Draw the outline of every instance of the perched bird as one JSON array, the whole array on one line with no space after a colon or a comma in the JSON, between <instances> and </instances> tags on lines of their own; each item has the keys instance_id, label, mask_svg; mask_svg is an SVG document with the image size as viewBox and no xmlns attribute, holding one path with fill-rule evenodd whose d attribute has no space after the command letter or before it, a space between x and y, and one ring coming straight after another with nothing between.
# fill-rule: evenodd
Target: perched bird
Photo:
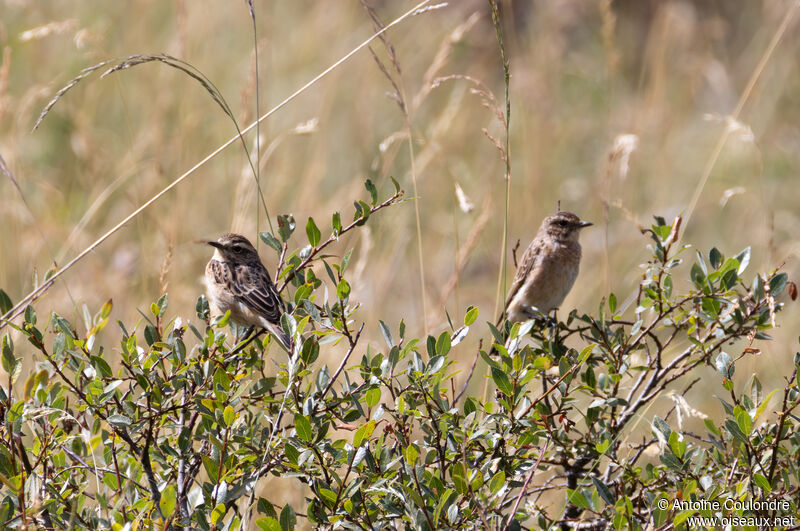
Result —
<instances>
[{"instance_id":1,"label":"perched bird","mask_svg":"<svg viewBox=\"0 0 800 531\"><path fill-rule=\"evenodd\" d=\"M593 224L582 220L576 215L567 211L559 211L544 219L535 238L530 243L519 264L506 300L504 313L511 322L524 321L536 317L535 309L546 315L561 304L573 285L578 274L581 256L581 247L578 240L580 230Z\"/></svg>"},{"instance_id":2,"label":"perched bird","mask_svg":"<svg viewBox=\"0 0 800 531\"><path fill-rule=\"evenodd\" d=\"M291 342L289 336L284 333L280 325L280 319L285 310L285 305L272 281L255 248L247 238L238 234L230 233L222 236L216 241L206 242L215 248L214 254L206 266L205 281L209 300L223 313L230 310L232 320L239 325L262 327L274 336L289 351Z\"/></svg>"}]
</instances>

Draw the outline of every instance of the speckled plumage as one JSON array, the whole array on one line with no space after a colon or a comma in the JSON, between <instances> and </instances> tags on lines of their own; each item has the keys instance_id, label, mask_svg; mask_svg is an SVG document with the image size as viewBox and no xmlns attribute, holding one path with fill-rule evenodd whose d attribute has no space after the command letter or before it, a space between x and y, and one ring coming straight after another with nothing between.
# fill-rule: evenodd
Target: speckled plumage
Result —
<instances>
[{"instance_id":1,"label":"speckled plumage","mask_svg":"<svg viewBox=\"0 0 800 531\"><path fill-rule=\"evenodd\" d=\"M581 256L581 247L578 241L580 229L590 225L571 212L560 211L545 218L537 234L526 250L517 269L505 303L505 314L510 321L515 322L527 320L535 316L534 310L546 314L561 304L573 285L578 274Z\"/></svg>"},{"instance_id":2,"label":"speckled plumage","mask_svg":"<svg viewBox=\"0 0 800 531\"><path fill-rule=\"evenodd\" d=\"M235 323L246 326L255 326L264 328L277 338L286 349L290 349L290 338L281 330L280 319L285 310L285 306L266 268L261 261L256 250L246 237L233 233L224 235L215 242L209 240L208 244L215 247L215 254L206 266L205 281L209 300L222 313L230 310L232 319Z\"/></svg>"}]
</instances>

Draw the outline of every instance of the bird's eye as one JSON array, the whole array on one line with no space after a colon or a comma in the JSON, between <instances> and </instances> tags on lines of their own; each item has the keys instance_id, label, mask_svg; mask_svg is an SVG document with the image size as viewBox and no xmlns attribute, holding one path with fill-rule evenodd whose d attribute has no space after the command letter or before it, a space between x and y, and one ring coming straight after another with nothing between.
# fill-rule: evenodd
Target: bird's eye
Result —
<instances>
[{"instance_id":1,"label":"bird's eye","mask_svg":"<svg viewBox=\"0 0 800 531\"><path fill-rule=\"evenodd\" d=\"M232 249L235 253L241 253L245 250L244 249L242 246L236 245L237 246L233 246Z\"/></svg>"},{"instance_id":2,"label":"bird's eye","mask_svg":"<svg viewBox=\"0 0 800 531\"><path fill-rule=\"evenodd\" d=\"M561 227L566 227L568 223L564 220L559 220L558 222L557 220L557 225Z\"/></svg>"}]
</instances>

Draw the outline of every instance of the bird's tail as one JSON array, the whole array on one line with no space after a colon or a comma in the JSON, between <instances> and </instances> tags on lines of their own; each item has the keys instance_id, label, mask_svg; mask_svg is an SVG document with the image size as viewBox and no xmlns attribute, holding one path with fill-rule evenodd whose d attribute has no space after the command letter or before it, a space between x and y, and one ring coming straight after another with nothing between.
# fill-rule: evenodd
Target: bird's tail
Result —
<instances>
[{"instance_id":1,"label":"bird's tail","mask_svg":"<svg viewBox=\"0 0 800 531\"><path fill-rule=\"evenodd\" d=\"M267 328L268 332L276 339L283 349L290 353L292 349L291 346L291 338L284 332L280 326L270 323Z\"/></svg>"}]
</instances>

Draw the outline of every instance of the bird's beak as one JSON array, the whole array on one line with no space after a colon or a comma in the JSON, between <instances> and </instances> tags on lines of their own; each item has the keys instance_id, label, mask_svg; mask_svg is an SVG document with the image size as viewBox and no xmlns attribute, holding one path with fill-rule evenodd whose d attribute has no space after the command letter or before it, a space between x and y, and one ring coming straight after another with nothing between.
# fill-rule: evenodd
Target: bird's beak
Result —
<instances>
[{"instance_id":1,"label":"bird's beak","mask_svg":"<svg viewBox=\"0 0 800 531\"><path fill-rule=\"evenodd\" d=\"M206 243L217 249L223 249L223 245L219 243L216 241L207 241Z\"/></svg>"},{"instance_id":2,"label":"bird's beak","mask_svg":"<svg viewBox=\"0 0 800 531\"><path fill-rule=\"evenodd\" d=\"M592 222L585 221L581 221L579 225L579 228L584 228L590 226L594 225L593 224Z\"/></svg>"}]
</instances>

